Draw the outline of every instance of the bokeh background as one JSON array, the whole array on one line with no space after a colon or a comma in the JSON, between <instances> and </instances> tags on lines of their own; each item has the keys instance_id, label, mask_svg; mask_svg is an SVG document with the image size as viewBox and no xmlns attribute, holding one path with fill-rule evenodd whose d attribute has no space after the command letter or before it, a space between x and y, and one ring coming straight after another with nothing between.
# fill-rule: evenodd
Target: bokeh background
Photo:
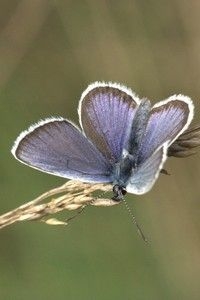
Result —
<instances>
[{"instance_id":1,"label":"bokeh background","mask_svg":"<svg viewBox=\"0 0 200 300\"><path fill-rule=\"evenodd\" d=\"M77 106L81 94L88 84L97 80L120 82L134 89L141 97L146 96L154 102L176 93L188 94L194 101L196 108L194 124L200 121L200 25L200 2L195 0L185 1L179 0L133 1L79 0L75 1L47 0L0 0L0 169L0 214L6 212L48 190L64 183L63 179L39 172L17 162L10 154L10 149L16 136L32 123L49 116L64 116L78 123ZM116 299L146 299L151 300L200 299L200 156L200 152L195 156L185 159L169 158L166 167L171 176L162 175L151 192L142 196L127 195L127 199L146 235L152 241L147 247L138 235L123 205L107 208L99 208L91 207L67 227L54 227L39 223L20 223L0 231L0 299L50 299Z\"/></svg>"}]
</instances>

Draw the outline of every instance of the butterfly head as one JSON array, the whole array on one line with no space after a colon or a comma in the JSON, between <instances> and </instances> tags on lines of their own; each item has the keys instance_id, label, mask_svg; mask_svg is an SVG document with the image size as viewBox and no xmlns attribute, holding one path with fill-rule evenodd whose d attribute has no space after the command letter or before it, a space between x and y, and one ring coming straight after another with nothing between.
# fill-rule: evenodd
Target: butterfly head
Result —
<instances>
[{"instance_id":1,"label":"butterfly head","mask_svg":"<svg viewBox=\"0 0 200 300\"><path fill-rule=\"evenodd\" d=\"M113 191L114 197L113 195L112 200L117 201L121 201L123 200L123 196L127 193L125 187L118 184L115 184L113 187Z\"/></svg>"}]
</instances>

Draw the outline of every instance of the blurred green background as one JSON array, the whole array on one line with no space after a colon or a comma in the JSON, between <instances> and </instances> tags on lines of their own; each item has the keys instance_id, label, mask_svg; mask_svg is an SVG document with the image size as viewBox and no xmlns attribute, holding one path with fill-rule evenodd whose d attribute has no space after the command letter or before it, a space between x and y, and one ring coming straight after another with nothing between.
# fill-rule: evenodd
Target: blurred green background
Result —
<instances>
[{"instance_id":1,"label":"blurred green background","mask_svg":"<svg viewBox=\"0 0 200 300\"><path fill-rule=\"evenodd\" d=\"M0 126L1 130L0 147L0 210L1 214L31 200L41 193L64 183L64 179L42 173L21 164L11 156L10 149L17 135L31 124L43 118L51 116L64 116L78 123L77 106L81 94L88 84L97 80L120 82L134 89L141 97L145 96L155 102L177 92L188 95L194 100L196 111L194 123L200 121L199 104L200 86L200 2L193 0L120 1L92 0L65 1L29 0L13 1L0 0ZM137 299L153 300L162 299L200 299L200 186L199 182L200 170L200 153L187 159L169 159L165 167L172 176L161 176L152 191L142 196L127 195L127 199L151 244L147 247L138 235L123 205L107 208L99 208L91 207L67 227L54 227L39 223L21 223L9 227L0 231L0 299L71 299Z\"/></svg>"}]
</instances>

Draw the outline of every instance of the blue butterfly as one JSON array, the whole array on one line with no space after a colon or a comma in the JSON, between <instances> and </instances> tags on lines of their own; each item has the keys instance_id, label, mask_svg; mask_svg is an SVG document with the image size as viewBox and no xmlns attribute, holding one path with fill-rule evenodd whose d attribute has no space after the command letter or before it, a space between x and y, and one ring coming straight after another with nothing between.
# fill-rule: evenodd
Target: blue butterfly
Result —
<instances>
[{"instance_id":1,"label":"blue butterfly","mask_svg":"<svg viewBox=\"0 0 200 300\"><path fill-rule=\"evenodd\" d=\"M18 160L27 165L47 173L66 178L79 180L84 182L99 183L113 183L114 200L121 200L126 192L137 194L144 194L152 188L160 173L167 158L167 151L172 143L187 129L193 118L194 108L192 101L189 97L181 95L174 95L152 106L148 99L139 99L132 90L122 85L114 83L94 82L84 91L79 102L78 112L81 129L67 119L61 118L49 118L39 122L20 134L16 140L12 149L12 153Z\"/></svg>"}]
</instances>

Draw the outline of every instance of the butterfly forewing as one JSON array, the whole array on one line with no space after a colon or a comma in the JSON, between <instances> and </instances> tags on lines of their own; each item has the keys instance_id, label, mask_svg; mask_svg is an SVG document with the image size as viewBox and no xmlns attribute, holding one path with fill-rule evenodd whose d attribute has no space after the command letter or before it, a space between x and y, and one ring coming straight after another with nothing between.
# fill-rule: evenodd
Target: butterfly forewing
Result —
<instances>
[{"instance_id":1,"label":"butterfly forewing","mask_svg":"<svg viewBox=\"0 0 200 300\"><path fill-rule=\"evenodd\" d=\"M12 150L12 152L17 159L26 164L42 171L70 179L79 179L83 181L98 182L109 182L110 169L111 167L104 157L99 151L73 124L66 120L53 119L42 121L36 125L31 127L28 131L22 133L17 140Z\"/></svg>"},{"instance_id":2,"label":"butterfly forewing","mask_svg":"<svg viewBox=\"0 0 200 300\"><path fill-rule=\"evenodd\" d=\"M180 95L178 96L173 96L166 100L158 103L151 109L149 120L147 124L145 137L144 137L141 148L139 161L140 163L144 162L147 158L151 156L154 151L167 141L169 141L169 145L188 127L193 117L193 106L192 102L189 97L184 96Z\"/></svg>"},{"instance_id":3,"label":"butterfly forewing","mask_svg":"<svg viewBox=\"0 0 200 300\"><path fill-rule=\"evenodd\" d=\"M79 112L80 122L86 135L96 146L106 158L112 161L116 161L121 157L123 146L127 142L130 130L137 106L138 106L139 102L138 98L128 89L117 84L112 84L96 83L89 86L82 96L79 107Z\"/></svg>"}]
</instances>

